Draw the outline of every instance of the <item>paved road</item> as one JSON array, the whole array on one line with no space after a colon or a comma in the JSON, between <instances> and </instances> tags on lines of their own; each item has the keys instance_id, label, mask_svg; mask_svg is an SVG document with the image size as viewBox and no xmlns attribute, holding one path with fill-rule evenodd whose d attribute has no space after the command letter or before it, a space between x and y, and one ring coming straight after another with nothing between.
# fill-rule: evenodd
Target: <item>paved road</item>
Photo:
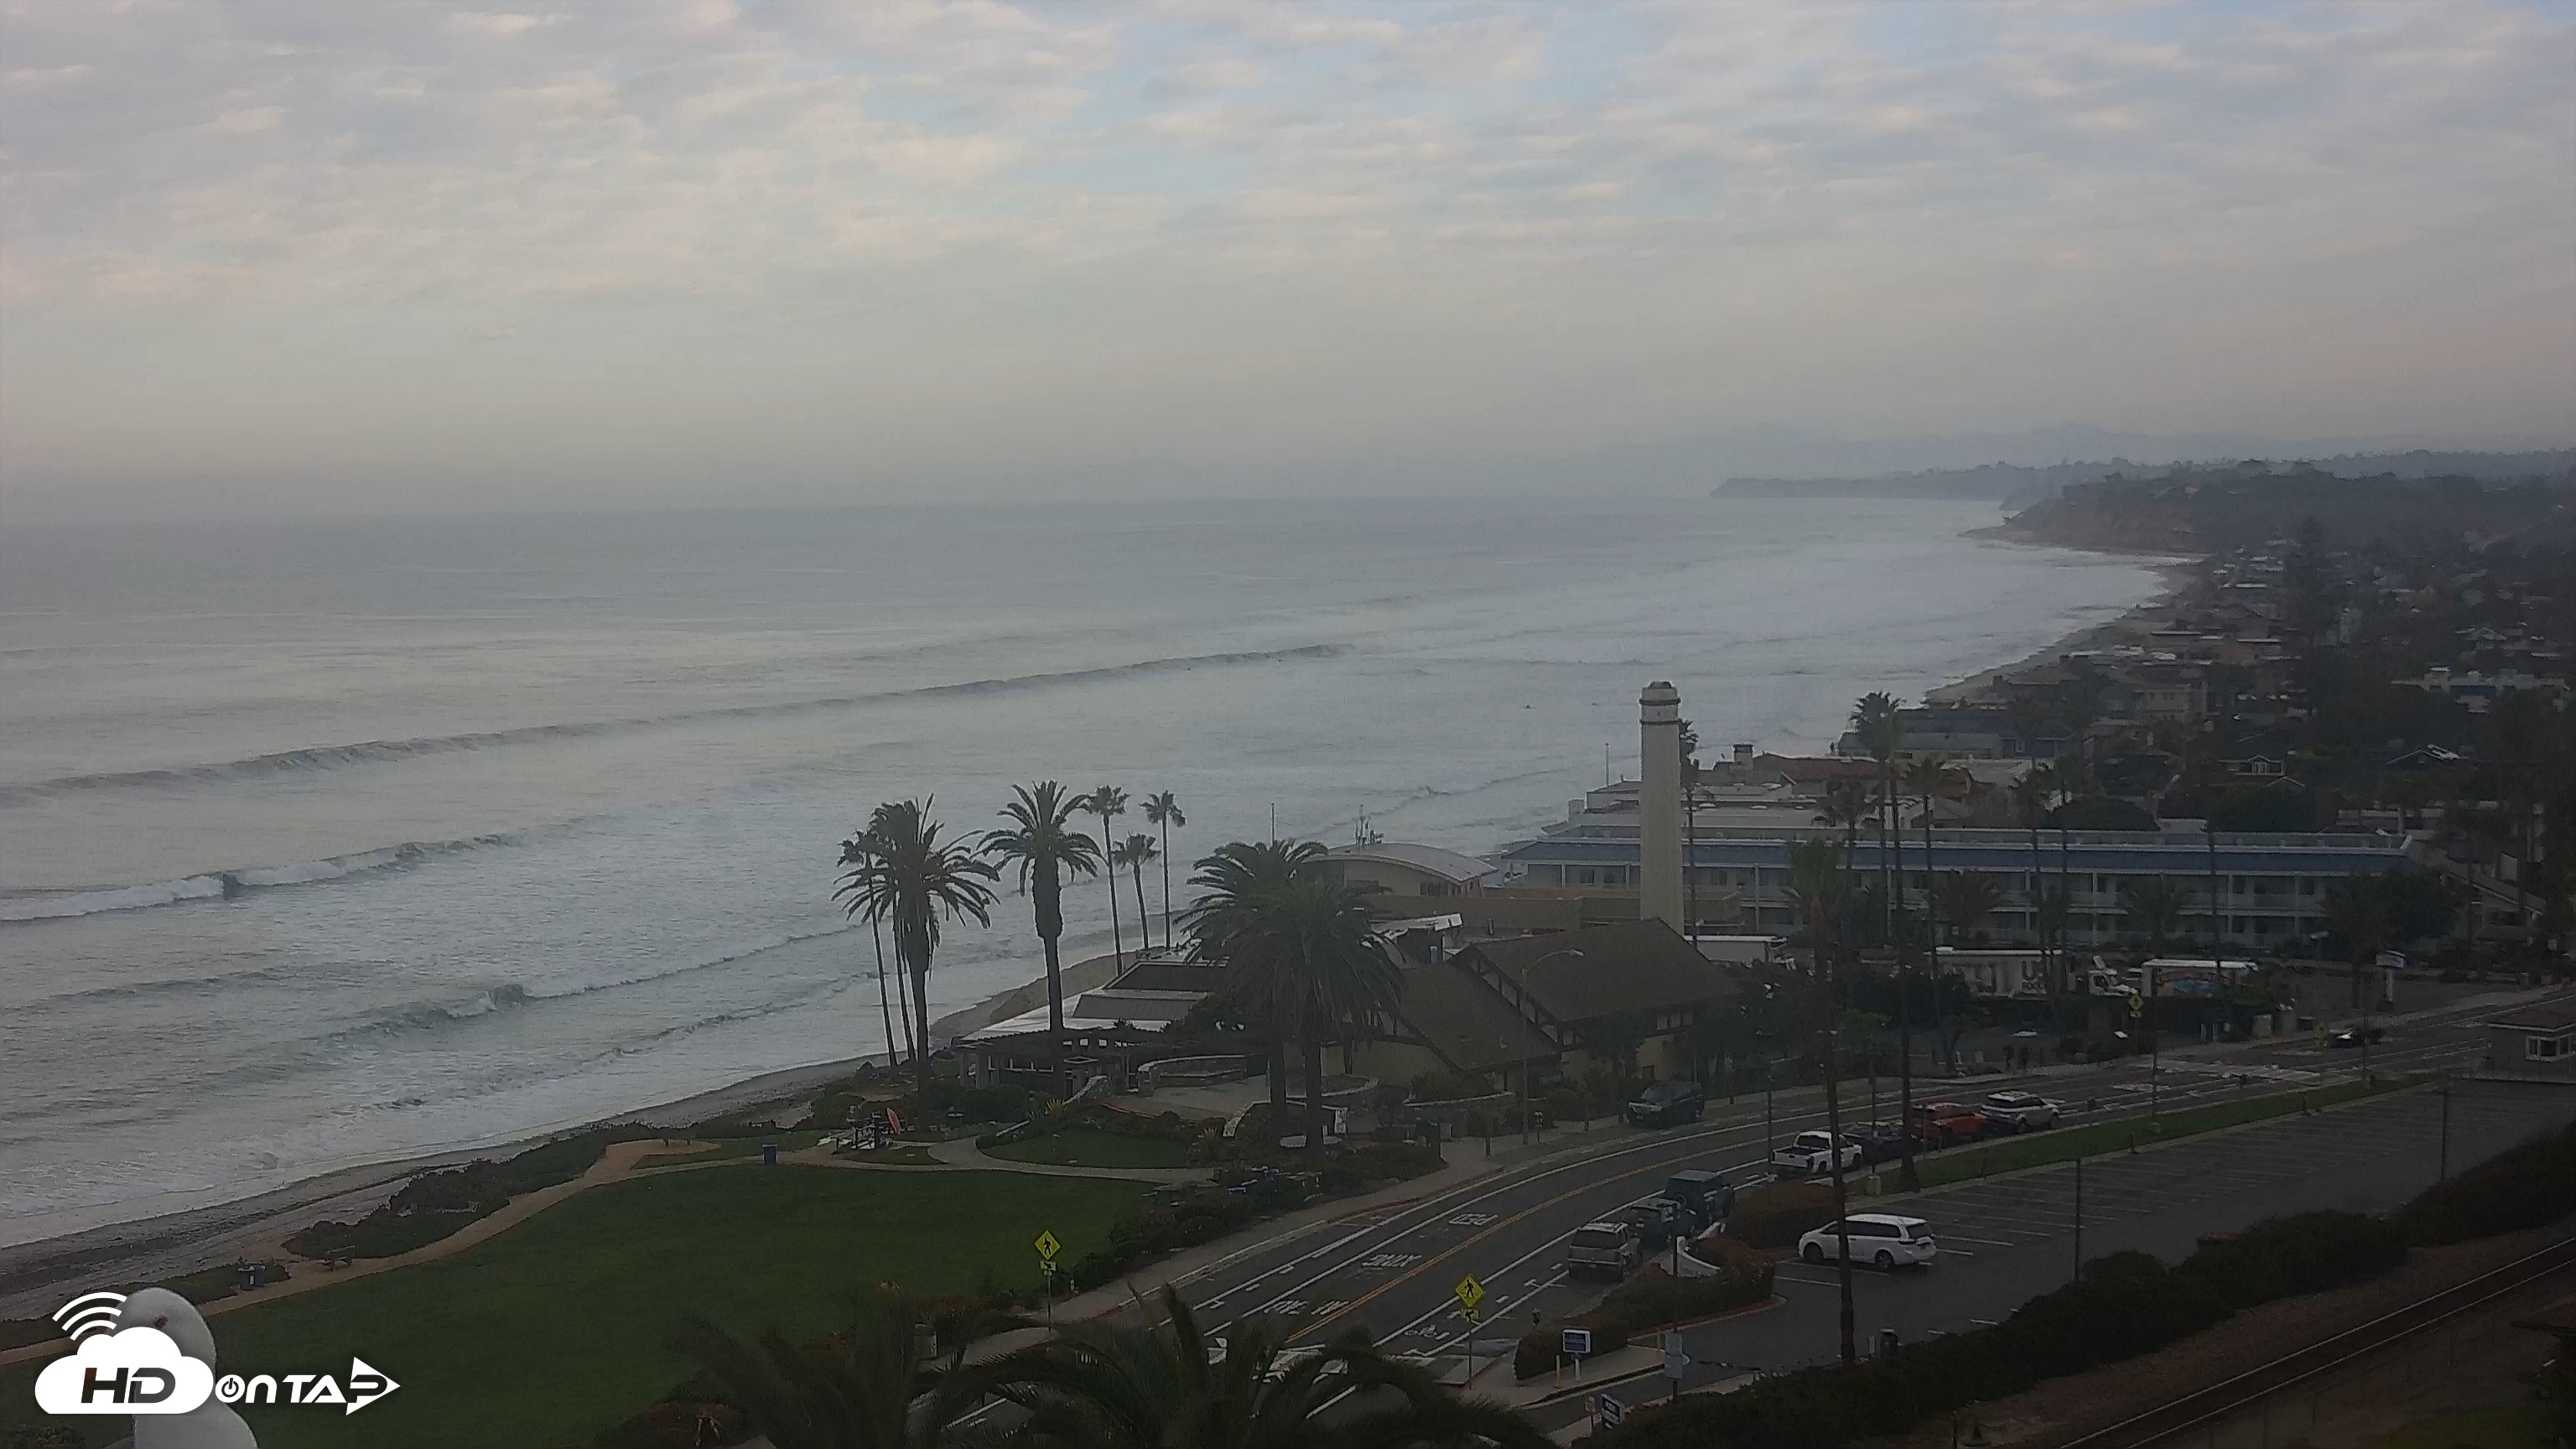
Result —
<instances>
[{"instance_id":1,"label":"paved road","mask_svg":"<svg viewBox=\"0 0 2576 1449\"><path fill-rule=\"evenodd\" d=\"M1578 1148L1416 1203L1249 1250L1192 1277L1182 1289L1213 1323L1261 1312L1291 1318L1310 1342L1357 1323L1402 1352L1463 1353L1471 1328L1450 1297L1452 1285L1471 1272L1489 1289L1480 1337L1510 1337L1532 1312L1561 1313L1598 1290L1565 1284L1558 1266L1565 1238L1582 1223L1658 1189L1673 1170L1726 1169L1741 1179L1758 1173L1769 1139L1823 1124L1820 1092L1778 1093L1767 1129L1761 1098L1713 1106L1704 1125L1661 1133L1608 1132L1600 1145ZM1870 1302L1887 1290L1921 1299L1921 1309L1888 1307L1863 1323L1918 1334L2001 1313L2063 1277L2072 1244L2052 1247L2043 1173L2019 1233L2006 1223L2010 1194L1991 1184L1948 1189L1913 1209L1949 1230L1947 1196L1957 1194L1959 1231L1975 1238L1924 1287L1876 1281ZM2076 1120L2143 1118L2152 1096L2161 1111L2354 1076L2359 1054L2297 1043L2210 1054L2205 1062L2169 1056L2152 1084L2145 1063L2040 1079L2039 1091L2097 1109ZM2178 1197L2187 1186L2095 1167L2087 1170L2087 1256L2129 1245L2125 1232L2170 1254L2207 1228ZM1832 1354L1831 1289L1800 1281L1795 1268L1783 1277L1786 1302L1741 1331L1762 1350L1712 1340L1708 1359L1778 1367ZM2428 1154L2417 1179L2395 1169L2311 1172L2202 1199L2209 1221L2240 1222L2292 1208L2357 1201L2374 1180L2400 1198L2432 1178ZM2454 1099L2454 1163L2466 1162L2522 1136L2559 1098L2537 1090L2500 1096L2495 1114ZM2484 1048L2469 1011L2455 1019L2402 1023L2372 1058L2379 1072L2425 1070ZM2411 1097L2349 1110L2374 1126L2358 1141L2326 1142L2322 1154L2377 1152L2390 1121L2434 1099ZM2340 1113L2284 1124L2296 1131L2339 1131ZM1995 1285L1974 1295L1973 1311L1949 1307L1968 1281ZM2198 1145L2138 1157L2143 1165L2206 1149ZM1820 1337L1804 1302L1820 1296L1826 1309ZM1968 1226L1981 1206L1996 1221L1980 1234ZM2207 1143L2268 1139L2269 1127ZM1950 1089L1963 1096L1988 1085L1959 1083Z\"/></svg>"}]
</instances>

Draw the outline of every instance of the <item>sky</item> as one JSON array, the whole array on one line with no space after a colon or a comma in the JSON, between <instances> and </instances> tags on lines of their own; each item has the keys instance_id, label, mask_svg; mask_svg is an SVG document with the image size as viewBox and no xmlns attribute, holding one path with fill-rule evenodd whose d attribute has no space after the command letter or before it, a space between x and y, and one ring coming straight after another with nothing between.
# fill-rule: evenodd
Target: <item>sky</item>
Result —
<instances>
[{"instance_id":1,"label":"sky","mask_svg":"<svg viewBox=\"0 0 2576 1449\"><path fill-rule=\"evenodd\" d=\"M1502 464L1776 428L1863 439L2059 427L2529 446L2576 437L2576 3L1988 4L1965 0L1529 4L718 0L533 0L527 10L333 0L0 0L0 519L1473 487Z\"/></svg>"}]
</instances>

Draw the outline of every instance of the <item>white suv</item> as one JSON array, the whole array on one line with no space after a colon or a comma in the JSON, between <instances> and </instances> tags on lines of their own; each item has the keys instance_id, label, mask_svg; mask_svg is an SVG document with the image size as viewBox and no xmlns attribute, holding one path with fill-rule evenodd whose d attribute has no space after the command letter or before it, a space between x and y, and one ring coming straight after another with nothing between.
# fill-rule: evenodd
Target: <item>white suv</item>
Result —
<instances>
[{"instance_id":1,"label":"white suv","mask_svg":"<svg viewBox=\"0 0 2576 1449\"><path fill-rule=\"evenodd\" d=\"M1929 1265L1938 1251L1931 1228L1923 1219L1879 1214L1858 1214L1846 1218L1852 1260L1890 1271L1900 1265ZM1821 1264L1832 1260L1838 1252L1841 1237L1833 1223L1804 1235L1799 1242L1800 1257L1809 1264Z\"/></svg>"},{"instance_id":2,"label":"white suv","mask_svg":"<svg viewBox=\"0 0 2576 1449\"><path fill-rule=\"evenodd\" d=\"M1982 1105L1983 1114L1991 1127L2014 1132L2051 1128L2059 1124L2061 1108L2057 1102L2023 1091L2002 1091L1987 1096Z\"/></svg>"}]
</instances>

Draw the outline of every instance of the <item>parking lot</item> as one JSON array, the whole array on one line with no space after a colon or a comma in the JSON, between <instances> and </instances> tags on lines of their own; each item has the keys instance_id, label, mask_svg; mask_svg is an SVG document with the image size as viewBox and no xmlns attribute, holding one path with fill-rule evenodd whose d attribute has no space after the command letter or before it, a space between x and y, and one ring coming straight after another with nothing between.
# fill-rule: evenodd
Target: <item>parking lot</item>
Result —
<instances>
[{"instance_id":1,"label":"parking lot","mask_svg":"<svg viewBox=\"0 0 2576 1449\"><path fill-rule=\"evenodd\" d=\"M2139 1152L2089 1159L2081 1168L2082 1258L2138 1248L2172 1261L2190 1252L2203 1233L2234 1230L2263 1218L2314 1209L2384 1211L2400 1204L2441 1176L2445 1103L2436 1092L2415 1092ZM1940 1240L1941 1260L1927 1269L1860 1273L1856 1297L1863 1332L1891 1326L1908 1339L1998 1321L2022 1302L2067 1280L2077 1262L2077 1168L2067 1164L1993 1182L1956 1185L1871 1206L1930 1221ZM1693 1355L1707 1365L1778 1369L1829 1358L1834 1350L1834 1267L1787 1262L1778 1271L1782 1308L1692 1332ZM2576 1088L2466 1083L2453 1086L2448 1104L2449 1167L2455 1171L2576 1116Z\"/></svg>"}]
</instances>

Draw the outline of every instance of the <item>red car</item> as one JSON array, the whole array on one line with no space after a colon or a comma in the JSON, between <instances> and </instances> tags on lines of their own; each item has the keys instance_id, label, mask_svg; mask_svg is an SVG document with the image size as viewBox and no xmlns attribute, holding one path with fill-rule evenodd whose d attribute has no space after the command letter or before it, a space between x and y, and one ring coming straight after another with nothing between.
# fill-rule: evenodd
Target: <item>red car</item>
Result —
<instances>
[{"instance_id":1,"label":"red car","mask_svg":"<svg viewBox=\"0 0 2576 1449\"><path fill-rule=\"evenodd\" d=\"M1943 1147L1980 1139L1986 1134L1988 1123L1983 1111L1959 1103L1933 1102L1913 1106L1909 1127L1919 1144L1929 1147Z\"/></svg>"}]
</instances>

